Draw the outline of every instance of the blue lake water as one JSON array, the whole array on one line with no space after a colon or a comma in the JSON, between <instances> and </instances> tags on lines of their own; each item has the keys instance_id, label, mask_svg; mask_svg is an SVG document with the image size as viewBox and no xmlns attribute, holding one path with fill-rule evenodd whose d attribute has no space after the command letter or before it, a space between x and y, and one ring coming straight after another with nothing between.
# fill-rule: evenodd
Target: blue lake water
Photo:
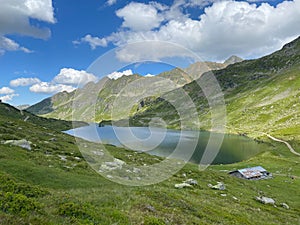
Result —
<instances>
[{"instance_id":1,"label":"blue lake water","mask_svg":"<svg viewBox=\"0 0 300 225\"><path fill-rule=\"evenodd\" d=\"M166 157L177 158L196 163L200 163L201 159L203 162L203 156L207 158L214 158L212 164L227 164L241 161L251 157L262 151L263 146L251 139L243 136L227 134L223 135L204 131L181 131L157 128L139 127L115 127L111 126L99 127L95 124L91 124L90 126L82 127L67 131L65 133L90 141L113 145L137 151L145 152L149 154ZM221 143L220 147L217 143Z\"/></svg>"}]
</instances>

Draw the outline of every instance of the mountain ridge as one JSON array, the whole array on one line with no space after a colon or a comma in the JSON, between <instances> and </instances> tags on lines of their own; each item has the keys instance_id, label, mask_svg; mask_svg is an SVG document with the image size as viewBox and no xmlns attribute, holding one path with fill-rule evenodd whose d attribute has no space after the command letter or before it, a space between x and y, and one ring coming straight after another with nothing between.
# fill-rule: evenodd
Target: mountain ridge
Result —
<instances>
[{"instance_id":1,"label":"mountain ridge","mask_svg":"<svg viewBox=\"0 0 300 225\"><path fill-rule=\"evenodd\" d=\"M115 80L106 77L102 79L97 83L90 82L82 88L74 91L70 93L62 92L55 95L29 107L26 110L37 115L53 118L72 120L72 117L89 122L105 120L111 119L110 115L113 102L114 99L120 91L130 83L139 79L144 79L143 84L147 83L151 84L153 79L152 77L143 77L137 73L129 76L123 76ZM180 87L200 77L204 73L208 71L225 68L228 64L209 62L197 62L184 69L178 68L174 68L173 70L160 73L157 77L161 78L167 81L171 81L175 86ZM78 99L82 97L82 101L78 107L73 105L72 99ZM94 110L92 105L95 105L96 110L95 117L91 116L91 111ZM95 95L98 95L98 97L101 101L95 101Z\"/></svg>"},{"instance_id":2,"label":"mountain ridge","mask_svg":"<svg viewBox=\"0 0 300 225\"><path fill-rule=\"evenodd\" d=\"M261 132L270 133L280 136L287 140L295 139L293 144L298 146L300 139L300 134L296 131L300 129L299 117L300 113L299 101L300 95L300 79L299 75L300 67L300 37L285 45L282 49L271 54L255 60L245 60L242 62L230 65L222 70L212 71L218 81L224 94L227 111L227 132L237 133L241 132L245 134L256 138L262 136ZM167 102L154 100L132 118L132 124L136 124L140 126L147 126L148 121L164 112L169 117L165 117L167 124L174 129L180 127L180 119L173 109ZM196 105L203 128L209 130L210 126L209 106L196 80L183 87ZM186 104L179 97L178 100L184 109ZM161 98L168 99L168 95L172 96L172 91ZM204 73L202 77L211 76L211 73ZM201 77L197 81L201 83Z\"/></svg>"}]
</instances>

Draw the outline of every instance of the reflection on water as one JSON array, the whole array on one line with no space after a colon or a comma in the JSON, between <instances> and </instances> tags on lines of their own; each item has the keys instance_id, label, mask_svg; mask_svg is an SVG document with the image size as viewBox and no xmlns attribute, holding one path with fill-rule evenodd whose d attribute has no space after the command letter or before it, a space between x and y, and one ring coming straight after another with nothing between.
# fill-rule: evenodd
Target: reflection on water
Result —
<instances>
[{"instance_id":1,"label":"reflection on water","mask_svg":"<svg viewBox=\"0 0 300 225\"><path fill-rule=\"evenodd\" d=\"M158 156L171 157L187 160L194 163L199 163L206 148L211 134L210 132L199 131L180 131L157 128L139 127L113 127L111 126L99 127L95 124L91 124L90 126L82 127L67 131L65 132L71 135L82 138L89 141L115 145L137 151L141 151ZM261 151L261 146L253 140L243 136L226 134L224 137L223 143L219 152L212 164L226 164L241 161L250 158ZM222 138L223 135L219 135L214 133L213 138ZM194 148L195 150L191 157L187 156ZM212 151L215 149L207 149ZM212 144L211 148L214 148ZM178 149L174 152L176 148Z\"/></svg>"}]
</instances>

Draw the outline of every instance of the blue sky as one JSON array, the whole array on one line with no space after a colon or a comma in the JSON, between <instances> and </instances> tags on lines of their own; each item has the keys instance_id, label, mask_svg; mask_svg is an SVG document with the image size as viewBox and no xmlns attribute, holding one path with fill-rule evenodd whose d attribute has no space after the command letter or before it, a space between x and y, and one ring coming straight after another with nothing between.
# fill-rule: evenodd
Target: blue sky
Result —
<instances>
[{"instance_id":1,"label":"blue sky","mask_svg":"<svg viewBox=\"0 0 300 225\"><path fill-rule=\"evenodd\" d=\"M199 59L211 61L222 61L234 54L244 58L256 58L270 53L281 48L286 43L300 35L300 0L288 1L221 1L204 0L148 1L110 0L106 1L94 0L2 0L0 8L0 71L1 75L0 90L0 98L4 101L14 105L33 104L62 90L71 91L78 86L82 86L89 81L96 82L101 77L110 74L117 77L126 74L139 73L143 75L154 74L170 69L174 66L186 66L190 63ZM107 62L101 61L101 56L111 50L113 55ZM100 56L97 72L89 66ZM198 56L191 60L188 52ZM149 63L149 61L161 61L162 63ZM120 60L120 64L113 63ZM172 58L177 60L165 60Z\"/></svg>"}]
</instances>

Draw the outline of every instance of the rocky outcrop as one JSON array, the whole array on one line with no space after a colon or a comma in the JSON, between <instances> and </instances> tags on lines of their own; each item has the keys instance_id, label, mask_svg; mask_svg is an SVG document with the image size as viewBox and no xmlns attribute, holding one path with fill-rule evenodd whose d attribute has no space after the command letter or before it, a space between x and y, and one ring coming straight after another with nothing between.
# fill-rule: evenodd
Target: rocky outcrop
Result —
<instances>
[{"instance_id":1,"label":"rocky outcrop","mask_svg":"<svg viewBox=\"0 0 300 225\"><path fill-rule=\"evenodd\" d=\"M7 145L12 145L16 146L29 150L31 150L31 144L32 144L31 142L24 139L20 140L8 140L3 143Z\"/></svg>"}]
</instances>

